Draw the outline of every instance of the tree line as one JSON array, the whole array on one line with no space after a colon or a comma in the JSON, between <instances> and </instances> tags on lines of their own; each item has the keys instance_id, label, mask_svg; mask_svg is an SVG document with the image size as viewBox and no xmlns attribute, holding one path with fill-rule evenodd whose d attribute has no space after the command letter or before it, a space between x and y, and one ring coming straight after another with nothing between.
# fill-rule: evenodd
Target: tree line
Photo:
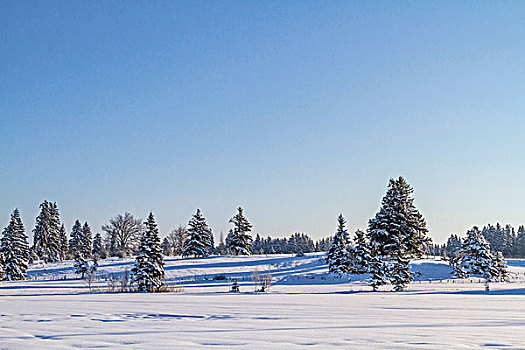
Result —
<instances>
[{"instance_id":1,"label":"tree line","mask_svg":"<svg viewBox=\"0 0 525 350\"><path fill-rule=\"evenodd\" d=\"M525 227L521 224L517 230L512 226L508 224L504 226L497 222L495 225L489 224L485 226L480 230L475 225L475 227L490 245L490 252L494 254L500 252L505 258L525 258ZM446 243L442 244L434 244L429 247L428 253L437 256L442 256L446 258L453 257L461 245L462 239L456 234L451 234L448 238Z\"/></svg>"}]
</instances>

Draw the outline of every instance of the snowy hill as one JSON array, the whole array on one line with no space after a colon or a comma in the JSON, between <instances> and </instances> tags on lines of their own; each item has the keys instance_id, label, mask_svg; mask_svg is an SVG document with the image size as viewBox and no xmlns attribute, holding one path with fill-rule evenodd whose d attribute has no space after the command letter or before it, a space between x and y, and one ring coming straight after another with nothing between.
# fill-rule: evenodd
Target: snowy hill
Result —
<instances>
[{"instance_id":1,"label":"snowy hill","mask_svg":"<svg viewBox=\"0 0 525 350\"><path fill-rule=\"evenodd\" d=\"M421 276L404 292L371 292L362 277L352 276L352 281L327 275L327 269L322 254L311 254L301 258L283 255L239 257L214 257L195 259L166 258L167 281L176 285L175 293L104 293L107 278L122 276L125 270L131 268L132 259L101 259L96 286L98 292L90 293L85 282L75 278L71 261L54 264L31 266L28 281L4 282L0 287L0 348L68 349L73 348L164 349L180 348L247 349L305 349L351 348L366 349L456 348L472 349L482 347L517 349L525 348L523 332L525 325L525 260L510 260L509 265L517 277L510 283L492 284L490 294L484 293L484 285L476 280L450 279L450 267L440 260L426 259L415 261L411 269L421 271ZM276 279L269 294L254 293L252 274L255 269L261 274L270 273ZM230 278L239 278L242 293L228 293L231 284Z\"/></svg>"}]
</instances>

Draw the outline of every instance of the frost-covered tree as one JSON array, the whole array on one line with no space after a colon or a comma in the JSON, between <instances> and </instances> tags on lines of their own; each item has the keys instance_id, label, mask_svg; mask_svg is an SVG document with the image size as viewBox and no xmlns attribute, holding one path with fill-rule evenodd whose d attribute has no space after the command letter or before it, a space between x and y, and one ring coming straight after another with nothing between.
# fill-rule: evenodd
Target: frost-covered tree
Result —
<instances>
[{"instance_id":1,"label":"frost-covered tree","mask_svg":"<svg viewBox=\"0 0 525 350\"><path fill-rule=\"evenodd\" d=\"M83 256L87 259L91 258L92 254L93 247L92 234L91 228L87 222L85 222L82 228L81 240L80 241L79 248L82 253Z\"/></svg>"},{"instance_id":2,"label":"frost-covered tree","mask_svg":"<svg viewBox=\"0 0 525 350\"><path fill-rule=\"evenodd\" d=\"M101 234L97 232L94 237L93 242L92 256L97 259L98 258L101 256L103 247L102 244L102 239Z\"/></svg>"},{"instance_id":3,"label":"frost-covered tree","mask_svg":"<svg viewBox=\"0 0 525 350\"><path fill-rule=\"evenodd\" d=\"M414 205L413 189L402 176L397 179L390 179L386 195L382 199L381 208L374 218L370 219L367 233L370 242L372 255L382 260L389 267L383 271L377 272L381 274L386 271L386 277L394 286L394 290L403 290L413 277L409 269L410 259L419 258L425 253L426 247L431 241L427 234L426 223L422 215ZM381 264L372 264L370 273L374 274L373 268L381 266Z\"/></svg>"},{"instance_id":4,"label":"frost-covered tree","mask_svg":"<svg viewBox=\"0 0 525 350\"><path fill-rule=\"evenodd\" d=\"M60 221L58 208L56 203L45 201L40 206L41 210L36 219L36 224L33 233L33 249L38 258L43 260L46 262L55 262L61 259Z\"/></svg>"},{"instance_id":5,"label":"frost-covered tree","mask_svg":"<svg viewBox=\"0 0 525 350\"><path fill-rule=\"evenodd\" d=\"M239 206L238 213L228 221L234 225L234 229L230 231L227 237L226 242L228 249L232 254L237 255L250 255L250 253L252 242L252 238L250 234L252 226L244 216L243 213L243 209Z\"/></svg>"},{"instance_id":6,"label":"frost-covered tree","mask_svg":"<svg viewBox=\"0 0 525 350\"><path fill-rule=\"evenodd\" d=\"M136 283L140 292L154 292L162 285L162 281L164 277L164 264L159 234L153 213L150 213L145 225L145 230L141 238L138 255L136 257L136 261L131 273L131 279L132 283Z\"/></svg>"},{"instance_id":7,"label":"frost-covered tree","mask_svg":"<svg viewBox=\"0 0 525 350\"><path fill-rule=\"evenodd\" d=\"M60 228L60 232L59 234L60 238L61 252L61 259L64 260L68 258L69 250L69 244L66 229L64 224L62 224Z\"/></svg>"},{"instance_id":8,"label":"frost-covered tree","mask_svg":"<svg viewBox=\"0 0 525 350\"><path fill-rule=\"evenodd\" d=\"M208 256L211 248L211 240L212 232L201 213L199 208L189 221L183 248L182 257L188 257L192 256L195 258Z\"/></svg>"},{"instance_id":9,"label":"frost-covered tree","mask_svg":"<svg viewBox=\"0 0 525 350\"><path fill-rule=\"evenodd\" d=\"M352 259L351 248L351 242L350 237L345 227L346 221L341 213L338 218L338 228L333 238L332 243L327 253L326 260L329 267L329 272L340 276L344 273L348 273L350 269Z\"/></svg>"},{"instance_id":10,"label":"frost-covered tree","mask_svg":"<svg viewBox=\"0 0 525 350\"><path fill-rule=\"evenodd\" d=\"M369 243L363 231L357 230L354 237L354 245L352 248L352 265L350 269L351 273L361 274L365 274L369 272L369 270L372 258L370 251Z\"/></svg>"},{"instance_id":11,"label":"frost-covered tree","mask_svg":"<svg viewBox=\"0 0 525 350\"><path fill-rule=\"evenodd\" d=\"M7 280L22 280L26 278L26 272L28 268L29 251L27 237L25 234L25 229L21 220L19 210L15 209L12 214L8 226L4 229L0 247L0 256L2 256L0 263L3 268L4 278Z\"/></svg>"},{"instance_id":12,"label":"frost-covered tree","mask_svg":"<svg viewBox=\"0 0 525 350\"><path fill-rule=\"evenodd\" d=\"M124 216L120 214L110 220L109 224L102 226L102 230L106 232L106 238L111 256L117 256L124 257L136 252L139 244L144 227L142 221L139 219L135 219L132 214L125 212Z\"/></svg>"},{"instance_id":13,"label":"frost-covered tree","mask_svg":"<svg viewBox=\"0 0 525 350\"><path fill-rule=\"evenodd\" d=\"M182 255L182 254L184 250L184 243L187 235L187 231L185 226L179 225L179 226L173 229L168 235L168 239L173 250L173 254L179 256L177 255Z\"/></svg>"}]
</instances>

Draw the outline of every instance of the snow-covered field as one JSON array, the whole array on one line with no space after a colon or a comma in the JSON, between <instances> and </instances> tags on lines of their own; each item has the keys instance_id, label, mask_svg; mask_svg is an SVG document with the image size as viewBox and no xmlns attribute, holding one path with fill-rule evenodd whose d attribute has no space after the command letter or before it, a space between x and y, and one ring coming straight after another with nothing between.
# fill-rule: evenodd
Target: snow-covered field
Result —
<instances>
[{"instance_id":1,"label":"snow-covered field","mask_svg":"<svg viewBox=\"0 0 525 350\"><path fill-rule=\"evenodd\" d=\"M361 349L460 348L525 349L525 260L510 260L509 267L518 276L512 283L491 284L491 293L484 293L484 285L476 280L450 280L450 268L440 260L427 259L414 262L413 268L423 274L404 292L373 291L358 277L349 283L345 280L327 276L327 270L320 254L313 254L300 258L282 255L239 257L212 257L201 259L166 259L167 280L175 286L175 292L151 294L133 293L107 293L105 277L118 276L134 262L129 259L109 259L101 261L94 292L90 293L86 283L75 278L71 261L55 264L33 266L29 272L29 280L20 282L4 282L0 287L0 349L97 348L186 349L191 348L238 349L323 349L332 348ZM268 294L254 293L251 277L256 268L260 274L270 272L275 280ZM242 293L229 293L231 277L239 278ZM228 280L212 280L218 275L225 275Z\"/></svg>"}]
</instances>

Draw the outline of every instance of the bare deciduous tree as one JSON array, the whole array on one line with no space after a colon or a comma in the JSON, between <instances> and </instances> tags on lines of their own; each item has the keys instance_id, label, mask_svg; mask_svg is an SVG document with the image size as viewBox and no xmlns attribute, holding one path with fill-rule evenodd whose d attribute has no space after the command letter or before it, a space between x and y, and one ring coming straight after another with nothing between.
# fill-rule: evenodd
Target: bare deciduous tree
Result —
<instances>
[{"instance_id":1,"label":"bare deciduous tree","mask_svg":"<svg viewBox=\"0 0 525 350\"><path fill-rule=\"evenodd\" d=\"M142 220L134 218L132 214L125 212L124 216L120 214L110 220L109 224L102 226L102 230L106 232L106 240L109 247L110 255L113 256L120 256L122 257L127 256L135 252L140 241L141 234L144 230L144 226Z\"/></svg>"},{"instance_id":2,"label":"bare deciduous tree","mask_svg":"<svg viewBox=\"0 0 525 350\"><path fill-rule=\"evenodd\" d=\"M184 242L187 234L187 231L185 227L181 225L179 225L179 226L172 230L167 237L170 243L173 250L174 255L181 255L183 251Z\"/></svg>"}]
</instances>

